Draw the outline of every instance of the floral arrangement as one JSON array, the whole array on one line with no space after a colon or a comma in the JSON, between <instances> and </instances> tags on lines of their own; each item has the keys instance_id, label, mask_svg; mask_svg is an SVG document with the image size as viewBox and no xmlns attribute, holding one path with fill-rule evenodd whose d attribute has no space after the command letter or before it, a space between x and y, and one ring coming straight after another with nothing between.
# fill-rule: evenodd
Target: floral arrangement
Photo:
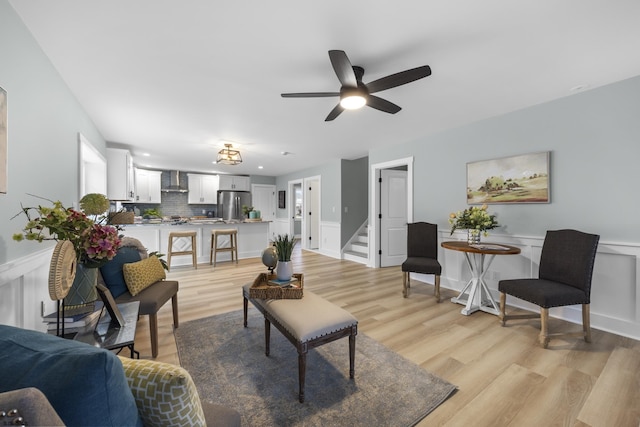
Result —
<instances>
[{"instance_id":1,"label":"floral arrangement","mask_svg":"<svg viewBox=\"0 0 640 427\"><path fill-rule=\"evenodd\" d=\"M96 216L104 214L109 208L109 202L107 198L103 195L98 193L89 193L84 196L79 202L81 210L86 214Z\"/></svg>"},{"instance_id":2,"label":"floral arrangement","mask_svg":"<svg viewBox=\"0 0 640 427\"><path fill-rule=\"evenodd\" d=\"M457 229L463 229L478 230L478 232L483 232L486 237L487 233L487 230L498 227L498 223L495 214L489 214L487 211L487 205L485 204L480 207L473 206L462 211L455 212L450 214L449 222L451 225L451 235Z\"/></svg>"},{"instance_id":3,"label":"floral arrangement","mask_svg":"<svg viewBox=\"0 0 640 427\"><path fill-rule=\"evenodd\" d=\"M104 196L92 194L89 198L85 197L80 201L80 206L88 211L87 213L67 208L59 201L52 202L53 206L22 207L22 211L13 218L23 213L28 220L22 231L13 235L13 240L18 241L27 240L41 242L48 240L69 240L73 245L79 262L90 268L99 267L115 256L120 245L120 240L117 227L100 223L106 219L97 217L108 208L108 202ZM95 216L95 220L88 217L86 213ZM106 206L105 210L99 211ZM96 196L101 196L103 200Z\"/></svg>"},{"instance_id":4,"label":"floral arrangement","mask_svg":"<svg viewBox=\"0 0 640 427\"><path fill-rule=\"evenodd\" d=\"M255 209L251 206L244 205L242 206L243 214L248 217L249 217L250 213Z\"/></svg>"},{"instance_id":5,"label":"floral arrangement","mask_svg":"<svg viewBox=\"0 0 640 427\"><path fill-rule=\"evenodd\" d=\"M273 244L276 250L278 261L284 262L291 261L291 256L296 243L294 236L289 236L288 234L282 235L279 234L274 241Z\"/></svg>"}]
</instances>

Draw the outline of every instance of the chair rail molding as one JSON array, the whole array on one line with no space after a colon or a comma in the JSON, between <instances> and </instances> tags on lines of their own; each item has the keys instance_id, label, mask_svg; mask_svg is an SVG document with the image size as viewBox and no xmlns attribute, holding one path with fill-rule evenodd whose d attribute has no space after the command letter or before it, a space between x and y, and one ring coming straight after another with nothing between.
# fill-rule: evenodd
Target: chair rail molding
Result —
<instances>
[{"instance_id":1,"label":"chair rail molding","mask_svg":"<svg viewBox=\"0 0 640 427\"><path fill-rule=\"evenodd\" d=\"M593 328L640 340L640 243L601 241L598 247L593 275L591 299L591 324ZM48 313L56 307L48 294L48 272L53 246L4 264L0 266L0 323L30 329L45 330L41 318L41 303L46 304ZM508 244L521 248L521 254L496 257L485 278L490 290L498 297L497 284L499 280L522 277L536 277L544 236L523 236L492 233L485 241ZM462 254L439 247L439 259L443 267L440 287L460 291L471 276ZM340 223L322 222L321 227L321 253L339 259ZM579 324L581 319L580 308L572 306L550 309L551 316ZM512 298L507 299L509 305L533 311L539 311L537 306ZM440 230L439 241L450 240L466 240L466 235L462 232L449 236L448 230ZM428 275L412 274L412 279L431 282ZM401 284L401 274L397 282ZM326 239L327 245L322 244Z\"/></svg>"}]
</instances>

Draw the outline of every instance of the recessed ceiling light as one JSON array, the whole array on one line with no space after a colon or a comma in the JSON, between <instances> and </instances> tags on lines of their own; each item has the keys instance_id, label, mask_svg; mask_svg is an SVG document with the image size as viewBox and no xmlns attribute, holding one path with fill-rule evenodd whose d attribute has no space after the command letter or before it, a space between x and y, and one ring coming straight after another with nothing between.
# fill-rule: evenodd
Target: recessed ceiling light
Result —
<instances>
[{"instance_id":1,"label":"recessed ceiling light","mask_svg":"<svg viewBox=\"0 0 640 427\"><path fill-rule=\"evenodd\" d=\"M150 157L150 153L143 153L142 155L146 157Z\"/></svg>"},{"instance_id":2,"label":"recessed ceiling light","mask_svg":"<svg viewBox=\"0 0 640 427\"><path fill-rule=\"evenodd\" d=\"M258 169L263 169L263 166L258 166Z\"/></svg>"}]
</instances>

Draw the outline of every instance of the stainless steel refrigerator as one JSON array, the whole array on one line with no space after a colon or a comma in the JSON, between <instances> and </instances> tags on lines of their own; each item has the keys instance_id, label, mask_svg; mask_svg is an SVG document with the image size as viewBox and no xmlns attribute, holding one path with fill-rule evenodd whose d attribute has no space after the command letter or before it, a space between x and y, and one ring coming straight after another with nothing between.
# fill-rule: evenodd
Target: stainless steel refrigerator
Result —
<instances>
[{"instance_id":1,"label":"stainless steel refrigerator","mask_svg":"<svg viewBox=\"0 0 640 427\"><path fill-rule=\"evenodd\" d=\"M226 221L232 221L234 220L241 221L247 217L243 214L243 206L247 206L251 207L251 193L247 191L239 191L219 190L217 193L217 217L221 218Z\"/></svg>"}]
</instances>

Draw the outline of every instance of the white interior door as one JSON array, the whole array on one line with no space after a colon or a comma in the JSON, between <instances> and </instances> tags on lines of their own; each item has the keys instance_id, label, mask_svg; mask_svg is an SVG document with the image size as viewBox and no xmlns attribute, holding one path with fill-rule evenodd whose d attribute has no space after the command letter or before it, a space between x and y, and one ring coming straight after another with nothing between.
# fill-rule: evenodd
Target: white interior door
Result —
<instances>
[{"instance_id":1,"label":"white interior door","mask_svg":"<svg viewBox=\"0 0 640 427\"><path fill-rule=\"evenodd\" d=\"M273 238L273 231L272 229L273 223L276 219L276 185L256 184L252 184L251 188L252 198L252 204L255 210L260 210L262 221L269 221L269 236Z\"/></svg>"},{"instance_id":2,"label":"white interior door","mask_svg":"<svg viewBox=\"0 0 640 427\"><path fill-rule=\"evenodd\" d=\"M407 209L407 171L384 169L381 170L380 199L380 212L381 216L380 221L380 266L384 267L401 265L406 259L407 235L407 224L408 220Z\"/></svg>"},{"instance_id":3,"label":"white interior door","mask_svg":"<svg viewBox=\"0 0 640 427\"><path fill-rule=\"evenodd\" d=\"M316 177L312 178L304 179L304 184L305 194L304 199L303 226L306 232L303 236L303 239L306 239L306 245L302 246L308 249L318 249L320 240L320 179Z\"/></svg>"}]
</instances>

